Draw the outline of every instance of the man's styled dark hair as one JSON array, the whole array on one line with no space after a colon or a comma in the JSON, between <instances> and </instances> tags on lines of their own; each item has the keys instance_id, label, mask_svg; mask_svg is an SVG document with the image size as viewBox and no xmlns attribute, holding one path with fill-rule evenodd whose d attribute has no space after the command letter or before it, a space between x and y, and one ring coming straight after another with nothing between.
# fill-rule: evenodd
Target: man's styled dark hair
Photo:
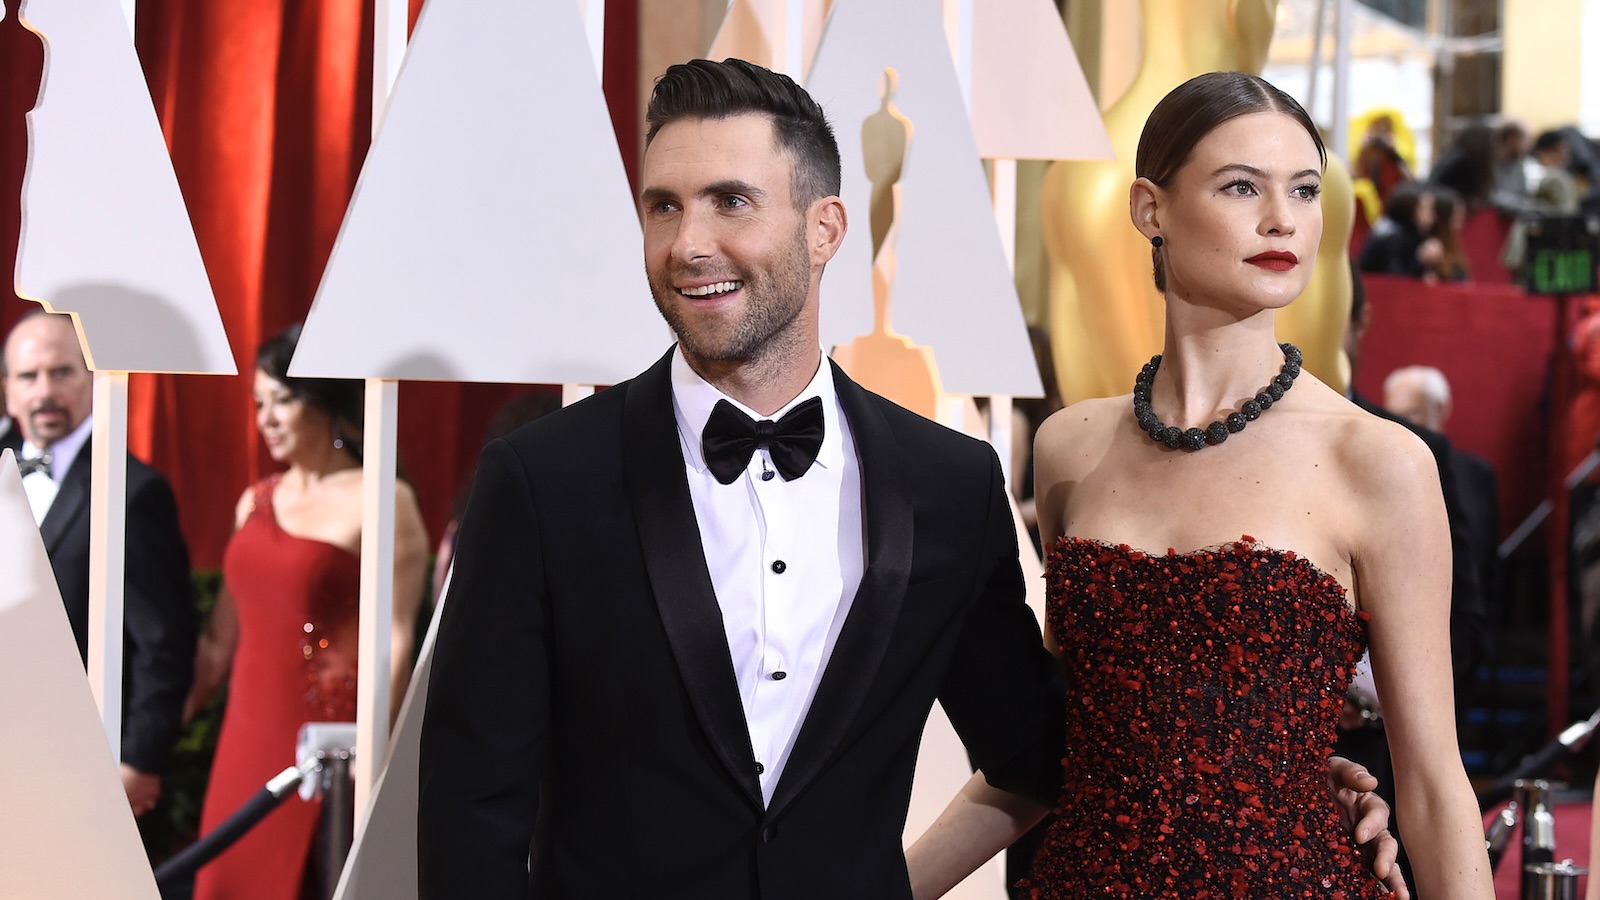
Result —
<instances>
[{"instance_id":1,"label":"man's styled dark hair","mask_svg":"<svg viewBox=\"0 0 1600 900\"><path fill-rule=\"evenodd\" d=\"M793 191L796 205L803 208L816 199L839 194L841 181L840 155L834 133L821 106L789 77L734 57L719 63L702 59L672 66L657 81L647 108L647 148L663 126L684 119L723 119L747 113L770 117L778 144L794 161Z\"/></svg>"},{"instance_id":2,"label":"man's styled dark hair","mask_svg":"<svg viewBox=\"0 0 1600 900\"><path fill-rule=\"evenodd\" d=\"M1232 119L1259 112L1278 112L1289 116L1304 128L1314 143L1322 165L1326 165L1326 148L1317 127L1302 106L1291 96L1259 77L1242 72L1211 72L1194 77L1171 91L1152 110L1143 129L1136 153L1135 174L1165 188L1186 162L1194 149L1212 130ZM1165 270L1160 248L1152 251L1155 284L1158 291L1166 291Z\"/></svg>"}]
</instances>

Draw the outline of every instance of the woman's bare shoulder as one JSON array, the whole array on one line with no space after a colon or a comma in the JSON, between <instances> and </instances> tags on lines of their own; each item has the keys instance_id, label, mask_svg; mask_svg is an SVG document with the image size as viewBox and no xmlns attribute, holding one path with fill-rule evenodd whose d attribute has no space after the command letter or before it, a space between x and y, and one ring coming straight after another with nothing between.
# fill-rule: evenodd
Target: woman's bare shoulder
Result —
<instances>
[{"instance_id":1,"label":"woman's bare shoulder","mask_svg":"<svg viewBox=\"0 0 1600 900\"><path fill-rule=\"evenodd\" d=\"M1341 398L1339 408L1330 414L1330 446L1335 448L1346 481L1359 492L1379 500L1415 495L1416 490L1439 492L1437 463L1427 444L1415 433L1404 425L1368 412Z\"/></svg>"},{"instance_id":2,"label":"woman's bare shoulder","mask_svg":"<svg viewBox=\"0 0 1600 900\"><path fill-rule=\"evenodd\" d=\"M1112 398L1094 398L1080 401L1053 414L1043 422L1035 438L1036 459L1047 455L1053 460L1061 462L1077 458L1089 459L1098 457L1112 437L1123 416L1131 416L1131 397L1124 396Z\"/></svg>"}]
</instances>

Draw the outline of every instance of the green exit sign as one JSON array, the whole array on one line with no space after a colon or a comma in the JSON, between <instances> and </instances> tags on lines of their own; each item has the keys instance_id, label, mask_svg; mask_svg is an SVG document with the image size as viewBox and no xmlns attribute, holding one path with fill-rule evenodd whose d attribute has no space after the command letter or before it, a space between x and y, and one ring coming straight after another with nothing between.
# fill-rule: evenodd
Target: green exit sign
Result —
<instances>
[{"instance_id":1,"label":"green exit sign","mask_svg":"<svg viewBox=\"0 0 1600 900\"><path fill-rule=\"evenodd\" d=\"M1546 248L1535 253L1529 262L1529 288L1532 293L1549 295L1593 293L1596 286L1596 265L1593 252L1588 248Z\"/></svg>"},{"instance_id":2,"label":"green exit sign","mask_svg":"<svg viewBox=\"0 0 1600 900\"><path fill-rule=\"evenodd\" d=\"M1593 293L1596 288L1597 231L1600 225L1580 216L1539 216L1526 219L1526 261L1523 277L1530 294L1563 295Z\"/></svg>"}]
</instances>

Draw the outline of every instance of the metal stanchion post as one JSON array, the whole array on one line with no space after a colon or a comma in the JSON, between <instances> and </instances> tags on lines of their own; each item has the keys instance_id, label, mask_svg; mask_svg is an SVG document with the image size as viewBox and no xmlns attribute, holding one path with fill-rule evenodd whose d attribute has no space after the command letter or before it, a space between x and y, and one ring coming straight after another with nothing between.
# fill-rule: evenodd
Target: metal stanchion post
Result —
<instances>
[{"instance_id":1,"label":"metal stanchion post","mask_svg":"<svg viewBox=\"0 0 1600 900\"><path fill-rule=\"evenodd\" d=\"M296 758L301 770L316 773L301 784L301 797L307 801L321 797L321 866L318 873L321 900L331 900L337 888L353 839L355 789L352 772L352 762L356 757L356 724L311 722L302 726L297 743Z\"/></svg>"},{"instance_id":2,"label":"metal stanchion post","mask_svg":"<svg viewBox=\"0 0 1600 900\"><path fill-rule=\"evenodd\" d=\"M1486 836L1487 851L1491 871L1496 869L1511 841L1514 832L1520 821L1520 799L1511 802L1498 814L1488 830Z\"/></svg>"},{"instance_id":3,"label":"metal stanchion post","mask_svg":"<svg viewBox=\"0 0 1600 900\"><path fill-rule=\"evenodd\" d=\"M1571 859L1559 863L1551 862L1533 864L1525 867L1525 883L1531 883L1533 900L1579 900L1578 887L1578 877L1586 873L1587 869L1574 865Z\"/></svg>"},{"instance_id":4,"label":"metal stanchion post","mask_svg":"<svg viewBox=\"0 0 1600 900\"><path fill-rule=\"evenodd\" d=\"M330 900L334 895L353 841L354 807L354 785L351 770L352 752L344 749L319 751L318 758L321 764L320 787L323 805L321 815L323 849L321 879L323 899Z\"/></svg>"},{"instance_id":5,"label":"metal stanchion post","mask_svg":"<svg viewBox=\"0 0 1600 900\"><path fill-rule=\"evenodd\" d=\"M1526 813L1522 839L1522 879L1521 900L1535 900L1539 895L1538 878L1534 872L1539 865L1553 863L1555 849L1553 812L1550 807L1549 782L1537 779L1529 781L1518 781L1517 788L1524 801L1521 807Z\"/></svg>"}]
</instances>

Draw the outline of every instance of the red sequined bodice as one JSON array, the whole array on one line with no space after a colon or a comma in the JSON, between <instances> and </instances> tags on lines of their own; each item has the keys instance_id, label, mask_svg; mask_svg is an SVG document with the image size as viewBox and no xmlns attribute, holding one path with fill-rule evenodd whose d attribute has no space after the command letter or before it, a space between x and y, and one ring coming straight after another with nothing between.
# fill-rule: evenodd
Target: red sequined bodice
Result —
<instances>
[{"instance_id":1,"label":"red sequined bodice","mask_svg":"<svg viewBox=\"0 0 1600 900\"><path fill-rule=\"evenodd\" d=\"M1364 618L1348 607L1342 585L1296 554L1260 546L1248 536L1236 543L1183 554L1156 555L1082 538L1062 537L1051 549L1048 572L1048 625L1062 650L1068 681L1064 787L1054 821L1026 884L1035 898L1375 898L1388 896L1359 860L1324 785L1342 698L1367 639Z\"/></svg>"}]
</instances>

